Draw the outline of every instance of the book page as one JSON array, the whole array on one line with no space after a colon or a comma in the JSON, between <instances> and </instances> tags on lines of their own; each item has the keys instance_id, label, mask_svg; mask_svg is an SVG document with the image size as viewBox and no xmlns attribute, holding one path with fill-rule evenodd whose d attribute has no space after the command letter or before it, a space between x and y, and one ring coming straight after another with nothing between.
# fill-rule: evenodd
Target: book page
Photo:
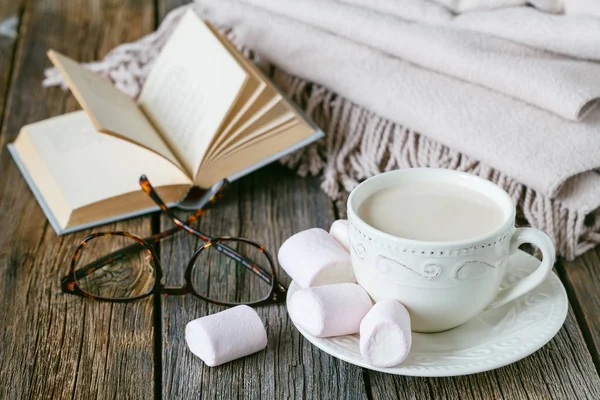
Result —
<instances>
[{"instance_id":1,"label":"book page","mask_svg":"<svg viewBox=\"0 0 600 400\"><path fill-rule=\"evenodd\" d=\"M249 75L265 83L265 88L254 96L243 108L236 108L236 114L219 134L217 138L212 144L195 181L200 182L201 186L221 177L239 177L285 154L322 137L322 132L308 121L270 81L263 73L230 42L210 25L208 26L235 57Z\"/></svg>"},{"instance_id":2,"label":"book page","mask_svg":"<svg viewBox=\"0 0 600 400\"><path fill-rule=\"evenodd\" d=\"M213 153L225 139L229 138L231 132L235 131L236 127L244 121L247 117L251 117L263 104L270 100L277 94L272 87L268 86L264 77L257 68L249 65L249 61L233 45L229 40L222 35L211 25L207 23L207 26L215 36L222 44L236 59L241 66L245 69L248 74L248 79L242 93L222 126L221 130L210 145L205 158L212 157Z\"/></svg>"},{"instance_id":3,"label":"book page","mask_svg":"<svg viewBox=\"0 0 600 400\"><path fill-rule=\"evenodd\" d=\"M265 90L266 86L264 83L260 82L254 89L255 89L250 95L249 97L245 97L246 93L242 93L242 94L233 108L222 126L222 128L218 134L214 137L205 155L205 158L210 157L214 150L216 148L227 138L231 127L235 126L247 109L249 109ZM247 84L242 91L249 93L253 88L253 86Z\"/></svg>"},{"instance_id":4,"label":"book page","mask_svg":"<svg viewBox=\"0 0 600 400\"><path fill-rule=\"evenodd\" d=\"M53 182L36 181L36 171L30 169L30 173L43 196L52 196L46 187L56 187L71 211L105 199L140 190L139 177L145 173L154 186L158 187L168 185L191 185L192 181L183 171L161 156L147 149L117 138L97 132L84 111L79 111L25 126L16 142L19 153L27 152L18 147L22 134L26 136L35 154L20 154L26 167L31 168L28 158L35 157L39 159L36 169L44 168L44 173L51 178ZM60 223L66 223L62 214ZM54 203L50 197L47 204Z\"/></svg>"},{"instance_id":5,"label":"book page","mask_svg":"<svg viewBox=\"0 0 600 400\"><path fill-rule=\"evenodd\" d=\"M264 140L259 140L254 143L242 148L226 154L213 164L201 169L201 172L197 180L202 187L208 187L221 179L226 178L263 161L264 160L275 154L280 153L315 134L314 127L304 123L295 124L288 130L282 131L275 135L270 136Z\"/></svg>"},{"instance_id":6,"label":"book page","mask_svg":"<svg viewBox=\"0 0 600 400\"><path fill-rule=\"evenodd\" d=\"M270 105L266 107L254 116L235 132L215 150L211 154L211 158L215 158L224 153L226 153L236 147L239 142L243 142L249 137L254 137L259 136L266 132L291 120L298 120L295 114L284 105L282 97Z\"/></svg>"},{"instance_id":7,"label":"book page","mask_svg":"<svg viewBox=\"0 0 600 400\"><path fill-rule=\"evenodd\" d=\"M264 127L257 131L239 138L232 145L227 147L226 150L210 158L207 163L208 167L217 163L225 157L259 141L265 141L270 137L290 130L297 125L302 123L297 119L293 118L280 124L274 123Z\"/></svg>"},{"instance_id":8,"label":"book page","mask_svg":"<svg viewBox=\"0 0 600 400\"><path fill-rule=\"evenodd\" d=\"M116 88L106 79L86 69L81 65L73 60L57 52L51 50L47 53L50 59L64 77L71 91L87 114L96 131L113 135L149 149L166 158L180 168L184 168L132 99Z\"/></svg>"},{"instance_id":9,"label":"book page","mask_svg":"<svg viewBox=\"0 0 600 400\"><path fill-rule=\"evenodd\" d=\"M188 11L171 36L154 65L142 91L139 101L141 107L186 169L194 174L198 169L209 145L225 120L230 110L236 102L247 79L247 73L201 20L192 11Z\"/></svg>"},{"instance_id":10,"label":"book page","mask_svg":"<svg viewBox=\"0 0 600 400\"><path fill-rule=\"evenodd\" d=\"M235 135L239 132L240 127L246 126L266 112L277 104L282 97L278 94L273 92L272 88L266 86L265 89L258 93L253 102L246 107L232 120L230 124L219 133L218 138L211 146L209 153L211 155L219 151L223 147L223 143L228 142L233 139Z\"/></svg>"}]
</instances>

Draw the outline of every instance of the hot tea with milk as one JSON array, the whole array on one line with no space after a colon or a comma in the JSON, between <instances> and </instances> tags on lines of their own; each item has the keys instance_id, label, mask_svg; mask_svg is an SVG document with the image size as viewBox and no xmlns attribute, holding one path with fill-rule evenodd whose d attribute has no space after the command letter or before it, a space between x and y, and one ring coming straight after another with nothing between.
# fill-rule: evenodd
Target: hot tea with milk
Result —
<instances>
[{"instance_id":1,"label":"hot tea with milk","mask_svg":"<svg viewBox=\"0 0 600 400\"><path fill-rule=\"evenodd\" d=\"M505 217L501 208L490 198L474 190L465 187L439 182L406 182L383 189L372 194L363 203L358 210L359 217L376 229L400 238L424 241L441 242L466 240L478 237L493 231L501 225Z\"/></svg>"}]
</instances>

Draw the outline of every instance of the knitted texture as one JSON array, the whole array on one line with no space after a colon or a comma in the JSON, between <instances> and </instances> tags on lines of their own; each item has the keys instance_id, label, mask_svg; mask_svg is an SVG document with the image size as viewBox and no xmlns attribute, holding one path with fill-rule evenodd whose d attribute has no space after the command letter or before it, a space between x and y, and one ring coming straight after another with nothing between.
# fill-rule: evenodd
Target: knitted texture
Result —
<instances>
[{"instance_id":1,"label":"knitted texture","mask_svg":"<svg viewBox=\"0 0 600 400\"><path fill-rule=\"evenodd\" d=\"M332 199L342 198L362 180L382 172L400 168L423 167L447 168L471 173L492 181L508 192L518 206L520 224L528 224L545 232L551 237L557 249L557 253L567 259L572 259L600 244L600 216L598 211L590 215L572 209L525 186L496 170L415 132L409 128L390 121L340 96L325 88L289 74L236 44L250 58L318 124L326 134L326 138L281 159L281 163L296 170L301 176L321 174L322 178L322 189ZM155 59L179 20L188 7L181 7L168 15L157 31L135 42L121 45L109 52L103 60L86 64L89 69L110 79L115 86L134 98L138 96ZM65 85L59 73L53 68L46 71L45 86ZM228 35L234 43L235 38Z\"/></svg>"}]
</instances>

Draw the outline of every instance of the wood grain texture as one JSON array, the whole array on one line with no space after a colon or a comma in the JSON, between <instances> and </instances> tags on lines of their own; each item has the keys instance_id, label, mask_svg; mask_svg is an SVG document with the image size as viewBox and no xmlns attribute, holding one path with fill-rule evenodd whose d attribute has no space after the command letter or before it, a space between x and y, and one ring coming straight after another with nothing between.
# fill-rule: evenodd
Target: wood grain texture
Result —
<instances>
[{"instance_id":1,"label":"wood grain texture","mask_svg":"<svg viewBox=\"0 0 600 400\"><path fill-rule=\"evenodd\" d=\"M264 351L216 368L210 368L188 351L184 338L185 325L193 319L225 309L204 302L189 295L143 300L132 304L112 305L60 294L59 278L66 273L73 249L87 231L60 238L55 235L4 146L15 138L21 125L79 108L71 95L58 89L41 89L42 69L50 65L44 53L50 47L82 61L98 59L118 43L134 40L153 29L155 18L160 21L167 12L189 0L70 0L0 1L0 24L16 15L19 36L0 34L0 303L0 399L45 398L114 398L151 399L155 393L166 399L189 398L269 398L483 399L600 399L599 367L600 329L600 281L596 270L600 264L599 248L574 261L557 265L573 306L562 330L547 346L528 358L501 369L471 376L450 378L413 378L392 376L365 370L332 358L306 341L293 327L283 305L257 309L267 328L270 343ZM292 233L317 226L327 229L336 216L345 217L345 195L333 205L320 190L318 178L303 179L274 164L235 183L227 191L224 198L197 223L206 233L247 236L264 244L273 254ZM181 286L188 257L200 243L190 235L180 233L159 247L167 286ZM152 231L151 216L101 228L105 230L122 229L144 235ZM159 353L154 353L153 332L156 336ZM173 226L163 217L161 227ZM290 279L280 270L284 283Z\"/></svg>"},{"instance_id":2,"label":"wood grain texture","mask_svg":"<svg viewBox=\"0 0 600 400\"><path fill-rule=\"evenodd\" d=\"M565 269L568 281L562 277L567 286L576 285L574 292L579 300L586 324L591 335L592 354L589 351L571 307L564 326L553 340L537 352L521 361L500 369L470 376L446 378L422 378L398 377L370 371L369 379L374 399L400 398L415 399L429 398L468 399L600 399L600 381L593 360L596 356L600 342L600 279L593 272L600 264L600 257L597 249L567 265ZM346 193L334 202L339 218L347 218L346 203L348 194ZM558 263L557 270L562 271L563 267ZM583 335L587 329L583 326Z\"/></svg>"},{"instance_id":3,"label":"wood grain texture","mask_svg":"<svg viewBox=\"0 0 600 400\"><path fill-rule=\"evenodd\" d=\"M320 351L303 338L291 324L284 305L270 306L256 309L266 326L269 342L266 350L242 359L214 368L209 368L187 349L184 338L185 325L192 320L224 309L187 295L183 297L168 297L163 300L163 398L256 398L275 399L298 398L318 399L367 398L360 368L340 361ZM201 230L212 235L226 235L245 236L265 245L274 255L283 241L296 232L316 226L328 229L333 217L329 200L320 189L316 179L301 179L278 165L272 165L235 183L226 191L224 199L202 217L198 224ZM161 246L163 265L168 266L167 283L171 285L182 285L185 265L193 250L200 245L193 236L180 233L176 239ZM282 281L288 285L290 279L280 271ZM166 220L164 228L171 225Z\"/></svg>"},{"instance_id":4,"label":"wood grain texture","mask_svg":"<svg viewBox=\"0 0 600 400\"><path fill-rule=\"evenodd\" d=\"M159 22L163 20L167 13L176 8L185 4L193 3L193 0L157 0L157 14Z\"/></svg>"},{"instance_id":5,"label":"wood grain texture","mask_svg":"<svg viewBox=\"0 0 600 400\"><path fill-rule=\"evenodd\" d=\"M21 1L0 2L0 122L2 121L6 95L8 91L9 83L12 71L12 66L13 58L18 31L21 18L21 10L22 6Z\"/></svg>"},{"instance_id":6,"label":"wood grain texture","mask_svg":"<svg viewBox=\"0 0 600 400\"><path fill-rule=\"evenodd\" d=\"M415 378L386 375L378 372L370 372L370 381L374 400L393 398L408 399L439 398L460 400L468 399L600 399L600 379L597 374L571 310L564 326L555 338L536 353L514 364L492 371L468 376L445 378Z\"/></svg>"},{"instance_id":7,"label":"wood grain texture","mask_svg":"<svg viewBox=\"0 0 600 400\"><path fill-rule=\"evenodd\" d=\"M566 285L570 300L576 313L579 323L596 366L597 371L600 372L600 255L600 247L597 248L570 262L565 261L559 264L558 268Z\"/></svg>"},{"instance_id":8,"label":"wood grain texture","mask_svg":"<svg viewBox=\"0 0 600 400\"><path fill-rule=\"evenodd\" d=\"M75 246L87 233L83 232L59 238L55 235L4 146L15 138L21 125L77 109L76 103L70 94L59 89L42 89L43 68L50 66L45 54L47 48L54 48L78 60L86 61L98 58L123 40L132 40L153 29L153 1L86 0L70 1L28 1L23 16L13 68L13 79L10 85L1 133L0 174L0 314L0 399L45 398L151 398L153 393L152 299L126 305L113 305L86 300L60 293L59 278L67 273L70 259ZM143 234L150 233L150 217L102 228L128 230Z\"/></svg>"}]
</instances>

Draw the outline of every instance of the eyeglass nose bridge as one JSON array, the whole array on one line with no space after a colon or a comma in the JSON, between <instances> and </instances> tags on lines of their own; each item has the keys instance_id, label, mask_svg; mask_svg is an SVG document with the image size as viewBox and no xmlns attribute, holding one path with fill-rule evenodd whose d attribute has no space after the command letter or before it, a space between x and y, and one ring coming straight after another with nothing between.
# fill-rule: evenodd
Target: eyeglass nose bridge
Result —
<instances>
[{"instance_id":1,"label":"eyeglass nose bridge","mask_svg":"<svg viewBox=\"0 0 600 400\"><path fill-rule=\"evenodd\" d=\"M190 293L189 289L186 287L164 287L164 285L161 289L161 294L165 296L174 295L184 295Z\"/></svg>"}]
</instances>

